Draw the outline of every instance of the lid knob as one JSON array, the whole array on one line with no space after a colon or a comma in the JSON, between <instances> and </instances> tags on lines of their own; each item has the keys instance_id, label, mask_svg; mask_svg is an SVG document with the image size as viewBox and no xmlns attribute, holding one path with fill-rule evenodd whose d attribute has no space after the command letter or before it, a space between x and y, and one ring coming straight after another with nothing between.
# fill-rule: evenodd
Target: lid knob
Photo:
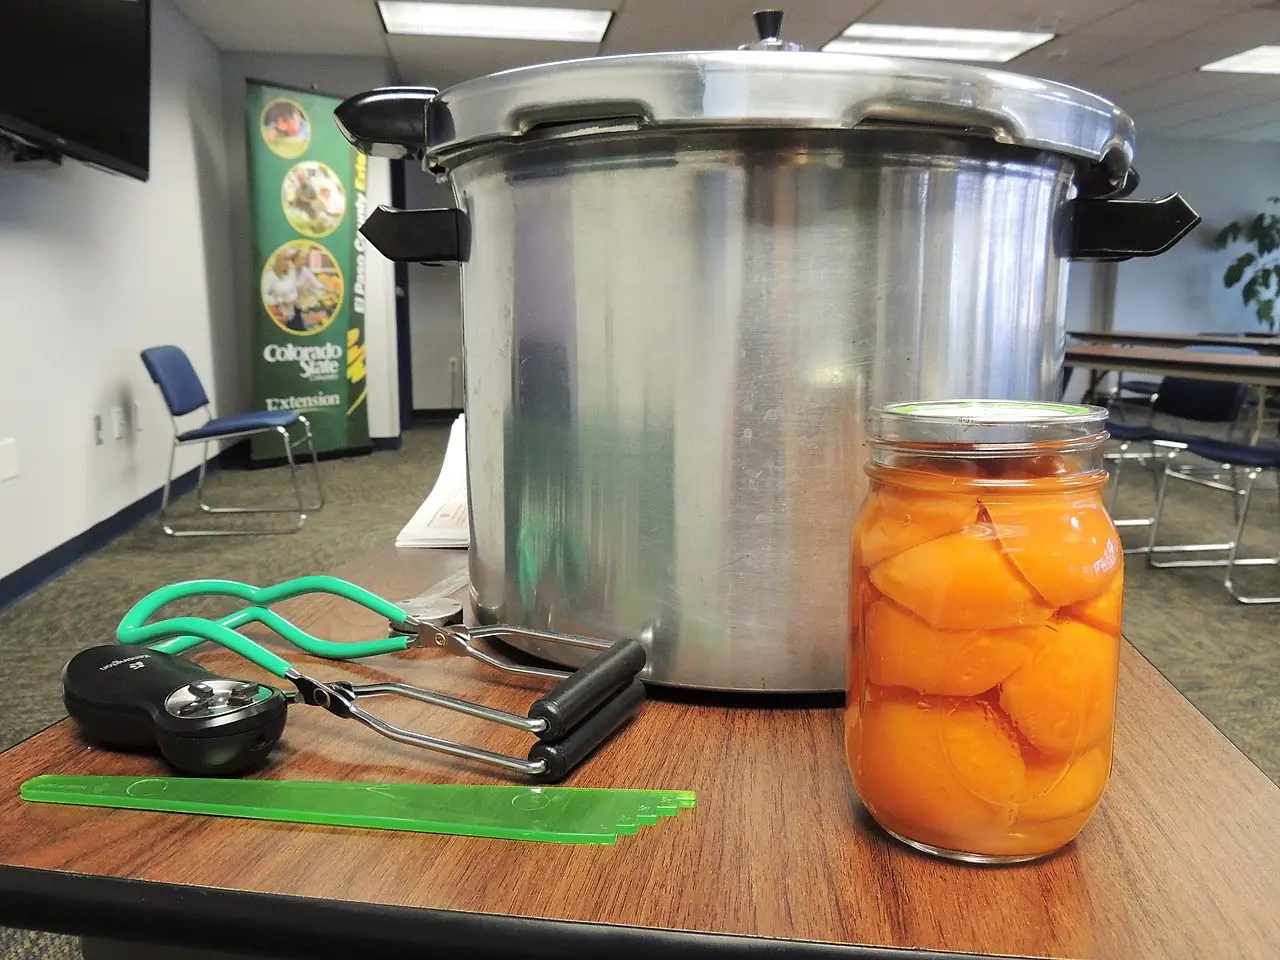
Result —
<instances>
[{"instance_id":1,"label":"lid knob","mask_svg":"<svg viewBox=\"0 0 1280 960\"><path fill-rule=\"evenodd\" d=\"M797 51L801 49L799 44L783 41L780 37L783 12L775 9L757 10L753 15L756 28L759 38L757 42L741 45L739 49L782 51Z\"/></svg>"},{"instance_id":2,"label":"lid knob","mask_svg":"<svg viewBox=\"0 0 1280 960\"><path fill-rule=\"evenodd\" d=\"M776 42L780 40L781 26L783 18L783 12L779 10L766 9L757 11L753 14L753 17L760 41L772 41Z\"/></svg>"}]
</instances>

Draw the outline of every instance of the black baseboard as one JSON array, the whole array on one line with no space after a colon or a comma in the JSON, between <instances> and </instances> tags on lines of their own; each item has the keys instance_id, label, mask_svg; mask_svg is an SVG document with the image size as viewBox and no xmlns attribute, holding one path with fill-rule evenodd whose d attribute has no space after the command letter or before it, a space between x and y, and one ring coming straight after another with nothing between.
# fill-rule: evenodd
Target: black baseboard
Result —
<instances>
[{"instance_id":1,"label":"black baseboard","mask_svg":"<svg viewBox=\"0 0 1280 960\"><path fill-rule=\"evenodd\" d=\"M157 488L81 533L0 579L0 612L158 512L161 503L163 487ZM243 457L248 443L238 443L207 461L210 475L229 464L238 463ZM198 466L174 479L172 485L172 496L179 496L195 489L199 470Z\"/></svg>"},{"instance_id":2,"label":"black baseboard","mask_svg":"<svg viewBox=\"0 0 1280 960\"><path fill-rule=\"evenodd\" d=\"M464 412L462 408L450 408L452 409L418 410L413 410L413 423L418 424L429 424L452 423L458 416Z\"/></svg>"},{"instance_id":3,"label":"black baseboard","mask_svg":"<svg viewBox=\"0 0 1280 960\"><path fill-rule=\"evenodd\" d=\"M398 435L393 437L376 437L372 438L373 451L394 451L403 448L403 435Z\"/></svg>"}]
</instances>

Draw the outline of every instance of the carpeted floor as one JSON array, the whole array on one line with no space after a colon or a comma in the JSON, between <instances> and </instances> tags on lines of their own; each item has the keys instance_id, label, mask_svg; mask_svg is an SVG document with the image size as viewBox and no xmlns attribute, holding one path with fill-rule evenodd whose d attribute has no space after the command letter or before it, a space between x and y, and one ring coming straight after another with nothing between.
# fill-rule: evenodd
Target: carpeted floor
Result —
<instances>
[{"instance_id":1,"label":"carpeted floor","mask_svg":"<svg viewBox=\"0 0 1280 960\"><path fill-rule=\"evenodd\" d=\"M294 535L266 537L219 537L175 540L164 535L154 523L146 522L0 614L0 676L6 679L0 698L0 751L63 718L59 677L62 664L81 647L111 641L115 626L131 604L147 592L170 582L198 577L225 578L265 584L336 567L391 540L425 498L435 480L448 436L448 425L420 427L406 433L403 450L321 463L327 503ZM208 482L206 500L219 505L259 504L271 498L287 503L292 493L286 468L220 472ZM0 960L58 960L81 957L77 939L0 928ZM185 609L207 615L228 612L236 603L214 599L193 602ZM185 519L202 523L192 495L175 504L174 525Z\"/></svg>"},{"instance_id":2,"label":"carpeted floor","mask_svg":"<svg viewBox=\"0 0 1280 960\"><path fill-rule=\"evenodd\" d=\"M0 614L0 674L7 682L0 694L0 750L62 718L58 677L61 666L79 648L110 639L115 622L140 595L167 582L195 577L224 577L262 584L318 570L329 570L393 538L433 484L447 436L447 427L422 427L407 433L402 451L322 464L329 502L297 535L265 538L216 538L174 541L147 522ZM1130 557L1127 565L1125 634L1184 694L1275 781L1280 776L1280 605L1245 607L1232 601L1221 585L1221 571L1212 569L1153 570L1139 557ZM1174 484L1167 519L1170 540L1226 540L1231 528L1230 497L1187 484ZM222 472L211 482L210 497L233 503L288 493L287 474L280 469ZM0 929L0 960L79 957L77 940ZM1264 478L1253 509L1251 553L1280 554L1280 503L1274 479ZM1116 517L1148 514L1152 503L1152 485L1146 475L1134 468L1125 477ZM1259 592L1280 593L1280 569L1264 567L1248 571L1243 584ZM195 513L191 497L179 503L179 515ZM1134 533L1125 539L1135 546L1146 536ZM217 601L211 601L201 612L218 613Z\"/></svg>"}]
</instances>

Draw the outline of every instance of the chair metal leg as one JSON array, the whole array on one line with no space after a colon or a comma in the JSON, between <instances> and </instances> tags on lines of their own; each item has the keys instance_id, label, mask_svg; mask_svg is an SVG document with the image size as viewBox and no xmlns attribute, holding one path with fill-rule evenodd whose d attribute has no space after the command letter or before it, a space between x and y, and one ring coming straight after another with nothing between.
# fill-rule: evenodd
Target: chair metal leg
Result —
<instances>
[{"instance_id":1,"label":"chair metal leg","mask_svg":"<svg viewBox=\"0 0 1280 960\"><path fill-rule=\"evenodd\" d=\"M283 513L306 513L318 511L324 504L324 493L320 478L319 466L309 423L304 417L298 417L306 432L297 441L293 441L286 427L271 428L281 435L285 451L286 461L294 475L295 494L297 492L296 463L293 457L293 450L305 440L309 445L318 495L318 503L305 505L300 502L297 506L279 507L217 507L209 505L201 498L198 503L204 512L212 514L260 514ZM204 475L202 465L201 480L198 492L202 492Z\"/></svg>"},{"instance_id":2,"label":"chair metal leg","mask_svg":"<svg viewBox=\"0 0 1280 960\"><path fill-rule=\"evenodd\" d=\"M162 493L162 500L158 517L163 532L169 536L178 536L183 535L169 525L167 515L168 508L170 503L173 471L178 444L175 436L171 447L168 467Z\"/></svg>"},{"instance_id":3,"label":"chair metal leg","mask_svg":"<svg viewBox=\"0 0 1280 960\"><path fill-rule=\"evenodd\" d=\"M1233 520L1239 527L1243 522L1244 515L1247 510L1247 501L1252 489L1253 482L1256 478L1256 473L1251 474L1247 487L1243 491L1240 485L1237 466L1228 464L1230 470L1231 485L1235 494L1232 498ZM1242 497L1246 502L1243 509L1241 503ZM1236 542L1238 543L1240 537L1237 533Z\"/></svg>"},{"instance_id":4,"label":"chair metal leg","mask_svg":"<svg viewBox=\"0 0 1280 960\"><path fill-rule=\"evenodd\" d=\"M1261 604L1280 603L1280 595L1267 596L1247 595L1240 593L1233 581L1233 572L1235 567L1249 565L1280 565L1280 557L1254 558L1239 559L1238 554L1243 537L1250 503L1255 483L1262 471L1258 469L1251 469L1243 492L1243 502L1239 514L1235 537L1226 562L1226 575L1223 584L1233 598L1243 604Z\"/></svg>"},{"instance_id":5,"label":"chair metal leg","mask_svg":"<svg viewBox=\"0 0 1280 960\"><path fill-rule=\"evenodd\" d=\"M1158 568L1186 568L1227 567L1229 582L1231 569L1236 566L1280 564L1280 558L1239 558L1238 553L1254 483L1261 470L1250 470L1245 489L1229 489L1235 502L1243 497L1244 503L1240 506L1234 539L1224 543L1177 544L1158 545L1157 541L1168 491L1168 480L1172 478L1218 489L1228 489L1223 485L1186 477L1173 469L1174 451L1170 455L1161 478L1161 489L1157 500L1156 511L1146 551L1149 565ZM1227 551L1227 557L1215 559L1194 559L1156 560L1157 555ZM1280 601L1280 598L1258 598L1242 599L1228 582L1228 590L1242 602L1266 603Z\"/></svg>"},{"instance_id":6,"label":"chair metal leg","mask_svg":"<svg viewBox=\"0 0 1280 960\"><path fill-rule=\"evenodd\" d=\"M1149 565L1158 568L1224 566L1226 559L1206 560L1156 560L1157 555L1218 551L1230 550L1234 542L1189 544L1172 544L1158 545L1157 541L1168 493L1168 480L1175 479L1186 482L1205 482L1192 480L1175 470L1174 465L1177 451L1172 451L1169 456L1161 477L1161 483L1154 518L1146 551Z\"/></svg>"},{"instance_id":7,"label":"chair metal leg","mask_svg":"<svg viewBox=\"0 0 1280 960\"><path fill-rule=\"evenodd\" d=\"M1123 463L1127 460L1137 461L1138 465L1151 475L1155 489L1154 494L1158 501L1161 473L1151 468L1151 462L1161 460L1161 453L1152 444L1149 452L1130 452L1130 441L1121 442L1120 449L1113 455L1107 455L1106 459L1115 464L1107 508L1112 517L1114 525L1119 528L1145 527L1150 528L1155 522L1155 516L1124 518L1114 518ZM1145 545L1123 549L1124 554L1147 553L1149 548Z\"/></svg>"},{"instance_id":8,"label":"chair metal leg","mask_svg":"<svg viewBox=\"0 0 1280 960\"><path fill-rule=\"evenodd\" d=\"M1156 549L1156 545L1163 516L1165 502L1168 490L1168 479L1173 473L1173 464L1176 457L1176 451L1170 453L1160 474L1155 507L1149 532L1147 545L1145 551L1149 559Z\"/></svg>"},{"instance_id":9,"label":"chair metal leg","mask_svg":"<svg viewBox=\"0 0 1280 960\"><path fill-rule=\"evenodd\" d=\"M201 511L207 514L293 514L296 519L290 526L281 527L176 529L168 524L167 511L170 502L173 467L179 442L175 439L171 452L168 476L162 496L160 519L165 533L173 537L263 535L294 533L303 526L310 512L315 512L324 506L325 498L314 439L309 421L300 415L299 420L303 427L304 434L295 443L286 427L271 428L280 435L291 477L296 504L286 507L219 507L208 504L204 498L204 485L207 474L208 442L203 443L197 483L197 502ZM305 440L309 448L318 498L316 504L308 506L304 500L296 461L292 451Z\"/></svg>"},{"instance_id":10,"label":"chair metal leg","mask_svg":"<svg viewBox=\"0 0 1280 960\"><path fill-rule=\"evenodd\" d=\"M1108 512L1114 516L1121 477L1122 467L1127 455L1130 445L1130 441L1122 441L1116 456L1112 462L1115 464L1110 480L1111 486L1108 497L1107 506Z\"/></svg>"},{"instance_id":11,"label":"chair metal leg","mask_svg":"<svg viewBox=\"0 0 1280 960\"><path fill-rule=\"evenodd\" d=\"M305 438L311 457L313 474L319 500L309 510L318 511L325 505L326 499L318 461L318 456L310 423L305 416L300 415L298 419L302 425L305 432Z\"/></svg>"},{"instance_id":12,"label":"chair metal leg","mask_svg":"<svg viewBox=\"0 0 1280 960\"><path fill-rule=\"evenodd\" d=\"M296 499L298 516L297 526L300 527L305 523L307 516L301 486L299 481L297 467L293 455L293 446L287 428L281 426L279 429Z\"/></svg>"},{"instance_id":13,"label":"chair metal leg","mask_svg":"<svg viewBox=\"0 0 1280 960\"><path fill-rule=\"evenodd\" d=\"M204 485L207 473L208 451L208 442L202 444L201 455L196 492L198 506L204 512L213 513L220 512L218 508L214 508L208 505L204 499Z\"/></svg>"},{"instance_id":14,"label":"chair metal leg","mask_svg":"<svg viewBox=\"0 0 1280 960\"><path fill-rule=\"evenodd\" d=\"M1266 420L1267 386L1258 384L1255 388L1257 392L1257 409L1253 427L1250 433L1249 444L1258 445Z\"/></svg>"}]
</instances>

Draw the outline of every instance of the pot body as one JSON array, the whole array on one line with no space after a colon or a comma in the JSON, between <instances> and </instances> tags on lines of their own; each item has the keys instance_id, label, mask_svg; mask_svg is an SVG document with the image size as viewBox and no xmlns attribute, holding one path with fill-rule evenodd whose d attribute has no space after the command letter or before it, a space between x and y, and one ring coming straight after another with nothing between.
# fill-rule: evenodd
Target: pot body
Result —
<instances>
[{"instance_id":1,"label":"pot body","mask_svg":"<svg viewBox=\"0 0 1280 960\"><path fill-rule=\"evenodd\" d=\"M532 139L465 159L450 170L457 200L471 220L473 244L463 281L473 598L482 620L646 642L649 680L666 685L734 691L831 691L844 689L849 529L866 488L863 424L870 406L905 400L959 398L1056 399L1064 346L1065 267L1058 219L1077 172L1068 157L946 133L889 128L842 131L782 129L656 130L574 139ZM531 644L530 651L574 664L572 650Z\"/></svg>"}]
</instances>

